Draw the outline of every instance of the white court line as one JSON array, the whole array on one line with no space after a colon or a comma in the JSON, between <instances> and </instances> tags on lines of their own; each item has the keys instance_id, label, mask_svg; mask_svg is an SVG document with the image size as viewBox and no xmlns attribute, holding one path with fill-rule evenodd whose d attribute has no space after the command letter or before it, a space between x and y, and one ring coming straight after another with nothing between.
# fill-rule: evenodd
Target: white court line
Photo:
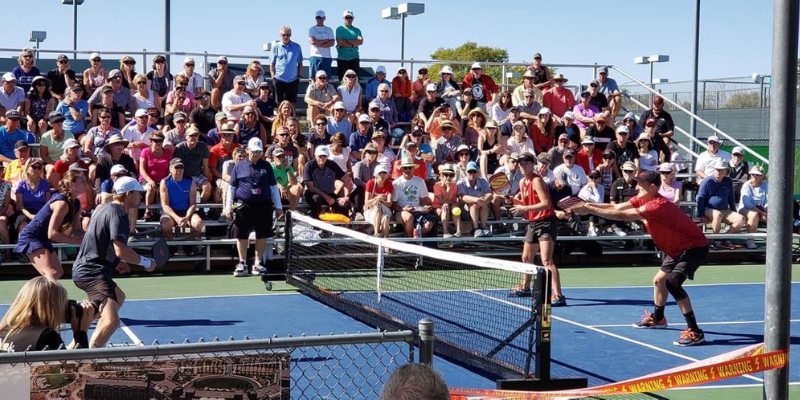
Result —
<instances>
[{"instance_id":1,"label":"white court line","mask_svg":"<svg viewBox=\"0 0 800 400\"><path fill-rule=\"evenodd\" d=\"M764 324L765 321L761 320L756 321L731 321L709 322L701 322L698 324L705 326L726 325L749 324ZM599 328L606 328L627 327L631 327L633 324L607 324L603 325L591 325L592 327ZM790 323L800 322L800 319L796 319L794 320L790 320ZM684 326L687 323L675 323L674 325Z\"/></svg>"},{"instance_id":2,"label":"white court line","mask_svg":"<svg viewBox=\"0 0 800 400\"><path fill-rule=\"evenodd\" d=\"M574 289L621 289L644 288L652 288L652 285L635 285L631 286L566 286L563 288ZM713 283L691 284L684 284L683 287L694 287L717 286L735 286L758 285L765 285L765 282L743 282L741 283ZM793 281L792 284L800 284L800 281Z\"/></svg>"},{"instance_id":3,"label":"white court line","mask_svg":"<svg viewBox=\"0 0 800 400\"><path fill-rule=\"evenodd\" d=\"M551 318L562 322L580 327L584 329L590 330L634 344L641 346L669 355L697 363L700 360L675 352L664 349L656 346L632 339L584 324L551 314ZM509 305L527 310L529 308L518 304L489 296L476 292L471 292L483 297ZM762 383L764 380L751 375L744 375L742 376Z\"/></svg>"},{"instance_id":4,"label":"white court line","mask_svg":"<svg viewBox=\"0 0 800 400\"><path fill-rule=\"evenodd\" d=\"M129 327L124 324L124 322L120 321L119 324L120 329L127 335L136 346L145 346L145 345L135 334Z\"/></svg>"}]
</instances>

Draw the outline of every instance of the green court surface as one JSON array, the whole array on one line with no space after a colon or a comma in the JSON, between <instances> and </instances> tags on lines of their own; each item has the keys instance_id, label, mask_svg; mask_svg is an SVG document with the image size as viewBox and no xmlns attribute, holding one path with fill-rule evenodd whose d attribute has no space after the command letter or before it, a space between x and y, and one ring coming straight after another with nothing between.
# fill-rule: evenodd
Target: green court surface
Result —
<instances>
[{"instance_id":1,"label":"green court surface","mask_svg":"<svg viewBox=\"0 0 800 400\"><path fill-rule=\"evenodd\" d=\"M255 277L236 279L227 274L153 276L143 273L116 279L118 283L129 299L155 299L209 296L223 296L257 294L265 294L265 289L260 280ZM601 266L586 268L572 266L560 269L565 293L569 298L569 287L608 287L649 286L658 266ZM698 272L694 281L688 284L741 283L756 283L764 281L765 265L742 264L740 265L704 265ZM758 386L739 387L720 389L695 388L674 390L657 393L657 398L676 399L748 399L761 398L762 387ZM0 304L7 304L12 302L16 294L25 281L23 278L7 279L0 281ZM271 293L294 292L295 288L281 282L276 282ZM61 281L68 289L72 297L79 297L80 292L68 278ZM800 398L800 385L793 385L790 390L790 398ZM800 266L794 264L791 268L796 281L800 275Z\"/></svg>"}]
</instances>

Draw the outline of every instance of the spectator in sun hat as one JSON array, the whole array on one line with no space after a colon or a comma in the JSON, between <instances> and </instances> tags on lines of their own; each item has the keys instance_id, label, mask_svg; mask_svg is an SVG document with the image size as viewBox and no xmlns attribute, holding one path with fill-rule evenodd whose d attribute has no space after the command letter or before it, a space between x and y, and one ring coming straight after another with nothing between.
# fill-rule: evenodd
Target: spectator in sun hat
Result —
<instances>
[{"instance_id":1,"label":"spectator in sun hat","mask_svg":"<svg viewBox=\"0 0 800 400\"><path fill-rule=\"evenodd\" d=\"M409 161L407 160L413 159L413 161L417 166L414 170L414 175L420 177L424 181L428 181L428 172L426 163L417 157L420 152L418 145L413 141L408 141L405 145L401 154L405 154L405 158L399 158L394 161L391 175L392 179L396 179L402 175L402 171L400 165Z\"/></svg>"},{"instance_id":2,"label":"spectator in sun hat","mask_svg":"<svg viewBox=\"0 0 800 400\"><path fill-rule=\"evenodd\" d=\"M192 94L196 94L203 90L203 77L199 73L195 72L196 65L195 61L192 57L188 56L184 58L182 65L183 65L183 71L182 71L176 75L176 80L178 76L183 76L187 78L187 91L191 92Z\"/></svg>"},{"instance_id":3,"label":"spectator in sun hat","mask_svg":"<svg viewBox=\"0 0 800 400\"><path fill-rule=\"evenodd\" d=\"M379 65L375 70L375 76L367 81L365 88L363 99L362 101L367 105L378 97L378 87L380 84L384 84L388 85L391 91L391 82L386 79L386 69L383 65Z\"/></svg>"},{"instance_id":4,"label":"spectator in sun hat","mask_svg":"<svg viewBox=\"0 0 800 400\"><path fill-rule=\"evenodd\" d=\"M564 84L569 80L562 74L557 74L551 79L554 85L551 89L544 93L542 105L551 109L557 122L561 122L561 117L568 111L572 111L576 103L572 91L564 87Z\"/></svg>"},{"instance_id":5,"label":"spectator in sun hat","mask_svg":"<svg viewBox=\"0 0 800 400\"><path fill-rule=\"evenodd\" d=\"M522 77L522 85L517 86L512 93L512 102L515 107L525 102L526 97L529 93L533 95L533 100L540 104L543 100L543 92L538 88L536 84L538 80L535 74L532 70L529 69L525 71Z\"/></svg>"},{"instance_id":6,"label":"spectator in sun hat","mask_svg":"<svg viewBox=\"0 0 800 400\"><path fill-rule=\"evenodd\" d=\"M701 218L701 222L711 224L712 233L720 233L723 220L730 225L727 233L739 233L745 222L744 217L737 212L737 204L735 200L733 181L727 176L729 169L728 161L718 159L712 165L713 173L702 180L696 197L697 205L697 216ZM728 239L723 241L715 241L713 245L716 249L730 249L732 245Z\"/></svg>"},{"instance_id":7,"label":"spectator in sun hat","mask_svg":"<svg viewBox=\"0 0 800 400\"><path fill-rule=\"evenodd\" d=\"M398 118L400 122L407 122L411 121L413 108L410 98L412 94L412 83L408 73L406 67L402 66L397 69L396 76L392 79L391 86L392 97L395 103L396 108L398 112Z\"/></svg>"},{"instance_id":8,"label":"spectator in sun hat","mask_svg":"<svg viewBox=\"0 0 800 400\"><path fill-rule=\"evenodd\" d=\"M438 130L441 134L432 147L434 148L436 159L436 163L440 164L457 162L458 160L457 156L458 150L461 146L465 146L469 152L469 147L465 145L463 139L457 132L453 123L449 121L444 121L438 126Z\"/></svg>"},{"instance_id":9,"label":"spectator in sun hat","mask_svg":"<svg viewBox=\"0 0 800 400\"><path fill-rule=\"evenodd\" d=\"M28 92L21 111L27 116L27 122L26 127L28 131L39 136L47 130L47 123L46 118L48 112L55 108L57 100L53 98L50 89L50 80L41 76L36 76L31 83L31 88Z\"/></svg>"},{"instance_id":10,"label":"spectator in sun hat","mask_svg":"<svg viewBox=\"0 0 800 400\"><path fill-rule=\"evenodd\" d=\"M535 86L542 91L545 91L552 87L552 80L550 75L549 68L541 64L542 59L542 55L538 52L533 55L533 61L531 66L528 66L527 70L532 71L536 79Z\"/></svg>"},{"instance_id":11,"label":"spectator in sun hat","mask_svg":"<svg viewBox=\"0 0 800 400\"><path fill-rule=\"evenodd\" d=\"M64 126L64 130L71 133L76 136L86 133L86 123L85 119L89 116L89 105L87 101L82 99L83 89L80 85L74 85L65 91L64 100L60 101L55 110L61 113L65 117Z\"/></svg>"},{"instance_id":12,"label":"spectator in sun hat","mask_svg":"<svg viewBox=\"0 0 800 400\"><path fill-rule=\"evenodd\" d=\"M134 161L125 151L129 143L119 135L116 134L109 137L104 146L104 154L98 157L94 183L96 188L100 189L100 183L110 178L111 169L114 165L121 164L129 172L131 176L138 177L138 171Z\"/></svg>"},{"instance_id":13,"label":"spectator in sun hat","mask_svg":"<svg viewBox=\"0 0 800 400\"><path fill-rule=\"evenodd\" d=\"M305 95L304 100L308 107L307 109L308 119L313 121L318 114L329 114L332 110L334 104L342 99L335 86L329 82L329 78L325 70L318 70L315 76L315 80L309 84Z\"/></svg>"},{"instance_id":14,"label":"spectator in sun hat","mask_svg":"<svg viewBox=\"0 0 800 400\"><path fill-rule=\"evenodd\" d=\"M310 46L309 55L309 71L311 79L316 79L316 75L318 71L324 71L328 77L332 77L332 60L331 49L336 43L335 35L332 29L324 24L326 19L326 13L322 10L315 11L315 25L311 26L308 34Z\"/></svg>"},{"instance_id":15,"label":"spectator in sun hat","mask_svg":"<svg viewBox=\"0 0 800 400\"><path fill-rule=\"evenodd\" d=\"M729 163L729 171L728 176L732 179L734 186L735 200L738 204L740 201L741 191L744 184L751 179L749 172L751 169L749 163L744 158L745 150L739 146L735 146L731 152L732 157Z\"/></svg>"},{"instance_id":16,"label":"spectator in sun hat","mask_svg":"<svg viewBox=\"0 0 800 400\"><path fill-rule=\"evenodd\" d=\"M47 72L47 79L51 80L51 85L50 89L53 96L55 98L59 101L63 100L64 92L66 88L71 86L78 82L75 72L70 67L69 58L64 54L60 54L56 60L56 68Z\"/></svg>"},{"instance_id":17,"label":"spectator in sun hat","mask_svg":"<svg viewBox=\"0 0 800 400\"><path fill-rule=\"evenodd\" d=\"M342 16L343 20L343 24L336 29L335 34L337 53L337 73L339 81L343 81L346 71L352 70L357 73L360 69L360 59L359 48L363 43L364 39L360 29L353 26L354 14L351 10L345 10Z\"/></svg>"},{"instance_id":18,"label":"spectator in sun hat","mask_svg":"<svg viewBox=\"0 0 800 400\"><path fill-rule=\"evenodd\" d=\"M276 101L280 103L285 100L296 105L300 78L302 73L302 63L303 59L302 50L299 44L290 40L292 33L290 26L282 26L279 31L280 36L280 40L273 45L271 49L270 75L275 86L275 93Z\"/></svg>"},{"instance_id":19,"label":"spectator in sun hat","mask_svg":"<svg viewBox=\"0 0 800 400\"><path fill-rule=\"evenodd\" d=\"M443 66L439 73L441 80L437 84L437 91L439 96L449 105L453 112L457 112L457 102L462 93L459 83L455 80L455 74L450 66Z\"/></svg>"},{"instance_id":20,"label":"spectator in sun hat","mask_svg":"<svg viewBox=\"0 0 800 400\"><path fill-rule=\"evenodd\" d=\"M431 83L426 86L426 97L421 100L418 107L418 116L424 120L427 125L429 119L433 117L434 110L445 105L444 100L438 96L437 86L433 83Z\"/></svg>"},{"instance_id":21,"label":"spectator in sun hat","mask_svg":"<svg viewBox=\"0 0 800 400\"><path fill-rule=\"evenodd\" d=\"M65 143L67 139L74 139L74 136L63 129L64 116L56 111L52 111L47 117L49 125L53 128L43 134L40 140L40 149L39 154L47 165L51 167L62 154L64 149Z\"/></svg>"},{"instance_id":22,"label":"spectator in sun hat","mask_svg":"<svg viewBox=\"0 0 800 400\"><path fill-rule=\"evenodd\" d=\"M221 101L223 94L228 92L233 89L233 81L235 76L234 72L230 70L227 57L221 54L217 59L216 63L216 67L211 70L208 74L211 86L210 98L212 107L219 110L221 107Z\"/></svg>"},{"instance_id":23,"label":"spectator in sun hat","mask_svg":"<svg viewBox=\"0 0 800 400\"><path fill-rule=\"evenodd\" d=\"M697 177L697 184L701 183L703 179L711 175L714 171L714 165L718 163L718 161L728 162L732 159L732 155L726 151L720 149L721 140L718 136L714 135L707 138L707 150L699 154L696 160L695 166L695 170Z\"/></svg>"},{"instance_id":24,"label":"spectator in sun hat","mask_svg":"<svg viewBox=\"0 0 800 400\"><path fill-rule=\"evenodd\" d=\"M441 134L439 130L439 125L445 121L450 121L453 125L456 132L460 135L463 131L461 123L455 118L455 114L451 107L450 107L445 104L442 105L434 109L433 113L425 124L425 131L430 133L430 142L433 143L441 137Z\"/></svg>"},{"instance_id":25,"label":"spectator in sun hat","mask_svg":"<svg viewBox=\"0 0 800 400\"><path fill-rule=\"evenodd\" d=\"M479 62L474 62L471 67L471 73L466 75L462 81L461 86L462 90L468 87L472 88L473 96L478 103L478 105L485 113L486 109L486 104L492 102L493 97L499 93L500 89L490 75L485 75L482 66Z\"/></svg>"},{"instance_id":26,"label":"spectator in sun hat","mask_svg":"<svg viewBox=\"0 0 800 400\"><path fill-rule=\"evenodd\" d=\"M237 123L241 117L242 110L248 105L255 106L255 103L250 96L250 95L245 92L245 79L241 76L236 76L234 79L234 88L223 95L222 102L222 109L226 114L229 120Z\"/></svg>"}]
</instances>

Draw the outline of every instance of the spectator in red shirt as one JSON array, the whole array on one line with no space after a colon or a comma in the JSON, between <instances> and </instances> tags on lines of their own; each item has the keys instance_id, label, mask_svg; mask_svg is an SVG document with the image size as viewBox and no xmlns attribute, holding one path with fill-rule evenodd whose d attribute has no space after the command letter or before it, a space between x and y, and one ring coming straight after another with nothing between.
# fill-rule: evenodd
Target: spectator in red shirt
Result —
<instances>
[{"instance_id":1,"label":"spectator in red shirt","mask_svg":"<svg viewBox=\"0 0 800 400\"><path fill-rule=\"evenodd\" d=\"M402 174L401 164L406 163L408 159L413 158L414 160L414 164L418 166L414 168L413 175L419 177L427 182L428 176L427 164L423 160L416 158L419 154L419 148L416 142L412 141L408 141L405 145L405 158L401 159L399 158L394 161L391 177L393 179L399 178Z\"/></svg>"},{"instance_id":2,"label":"spectator in red shirt","mask_svg":"<svg viewBox=\"0 0 800 400\"><path fill-rule=\"evenodd\" d=\"M592 171L597 169L597 167L603 164L603 153L600 149L596 148L594 140L592 136L586 136L581 143L581 149L577 151L576 160L576 164L582 167L587 175Z\"/></svg>"},{"instance_id":3,"label":"spectator in red shirt","mask_svg":"<svg viewBox=\"0 0 800 400\"><path fill-rule=\"evenodd\" d=\"M214 194L214 201L219 203L222 199L221 189L223 180L223 172L222 167L226 160L233 160L233 151L241 145L233 142L235 131L231 124L227 124L222 127L220 134L221 141L210 148L208 165L212 176L216 184L217 189Z\"/></svg>"},{"instance_id":4,"label":"spectator in red shirt","mask_svg":"<svg viewBox=\"0 0 800 400\"><path fill-rule=\"evenodd\" d=\"M427 78L428 72L427 68L423 67L418 70L418 74L416 80L412 82L412 92L410 98L414 110L418 109L419 103L422 99L426 97L426 86L434 81Z\"/></svg>"},{"instance_id":5,"label":"spectator in red shirt","mask_svg":"<svg viewBox=\"0 0 800 400\"><path fill-rule=\"evenodd\" d=\"M404 67L400 67L395 78L393 78L391 85L391 91L398 114L398 118L400 122L409 122L411 119L413 111L413 107L411 102L412 90L412 83L408 76L407 71Z\"/></svg>"},{"instance_id":6,"label":"spectator in red shirt","mask_svg":"<svg viewBox=\"0 0 800 400\"><path fill-rule=\"evenodd\" d=\"M569 80L562 74L556 74L553 79L555 86L544 94L543 99L543 106L552 110L555 119L559 124L565 112L572 110L576 103L573 93L563 85Z\"/></svg>"},{"instance_id":7,"label":"spectator in red shirt","mask_svg":"<svg viewBox=\"0 0 800 400\"><path fill-rule=\"evenodd\" d=\"M477 62L472 64L471 73L466 75L462 81L462 89L471 88L474 98L478 103L478 105L485 113L487 110L486 104L492 102L493 95L497 95L500 90L499 86L495 82L490 76L484 74L481 64Z\"/></svg>"},{"instance_id":8,"label":"spectator in red shirt","mask_svg":"<svg viewBox=\"0 0 800 400\"><path fill-rule=\"evenodd\" d=\"M708 254L708 240L698 226L674 203L658 194L661 183L659 172L649 171L637 178L639 194L627 202L614 205L608 204L585 204L572 210L576 212L588 212L610 220L642 220L655 243L666 255L659 271L654 278L654 313L647 312L640 322L635 325L639 328L667 328L667 323L664 313L668 293L673 296L685 318L688 328L682 332L680 339L673 343L679 346L692 346L704 343L704 332L698 327L689 296L683 288L683 284L686 279L693 279L696 271L705 260Z\"/></svg>"}]
</instances>

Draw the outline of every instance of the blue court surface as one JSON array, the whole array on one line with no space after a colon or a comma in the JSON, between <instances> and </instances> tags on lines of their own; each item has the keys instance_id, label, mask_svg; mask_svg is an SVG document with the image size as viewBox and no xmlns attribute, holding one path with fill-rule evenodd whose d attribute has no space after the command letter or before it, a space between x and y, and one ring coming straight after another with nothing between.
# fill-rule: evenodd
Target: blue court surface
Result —
<instances>
[{"instance_id":1,"label":"blue court surface","mask_svg":"<svg viewBox=\"0 0 800 400\"><path fill-rule=\"evenodd\" d=\"M687 285L700 326L706 332L706 344L687 348L672 345L686 324L675 302L669 301L666 312L670 326L663 330L634 329L631 325L637 321L645 310L652 310L652 287L590 288L564 288L570 307L553 309L553 377L587 377L592 386L634 378L722 354L763 341L764 284L759 284ZM180 342L186 339L191 341L250 337L255 338L288 335L369 332L375 330L302 294L265 294L260 295L209 297L127 301L121 311L124 328L117 331L110 342ZM433 362L451 387L494 388L495 382L459 366L438 358ZM792 309L791 325L790 382L800 382L800 309ZM492 295L482 297L487 303L487 312L502 313L510 307L524 307L512 299ZM715 386L761 384L762 373L709 384ZM793 304L800 304L800 283L793 283ZM404 292L404 296L413 296L413 292ZM5 312L6 306L0 306L0 312Z\"/></svg>"}]
</instances>

